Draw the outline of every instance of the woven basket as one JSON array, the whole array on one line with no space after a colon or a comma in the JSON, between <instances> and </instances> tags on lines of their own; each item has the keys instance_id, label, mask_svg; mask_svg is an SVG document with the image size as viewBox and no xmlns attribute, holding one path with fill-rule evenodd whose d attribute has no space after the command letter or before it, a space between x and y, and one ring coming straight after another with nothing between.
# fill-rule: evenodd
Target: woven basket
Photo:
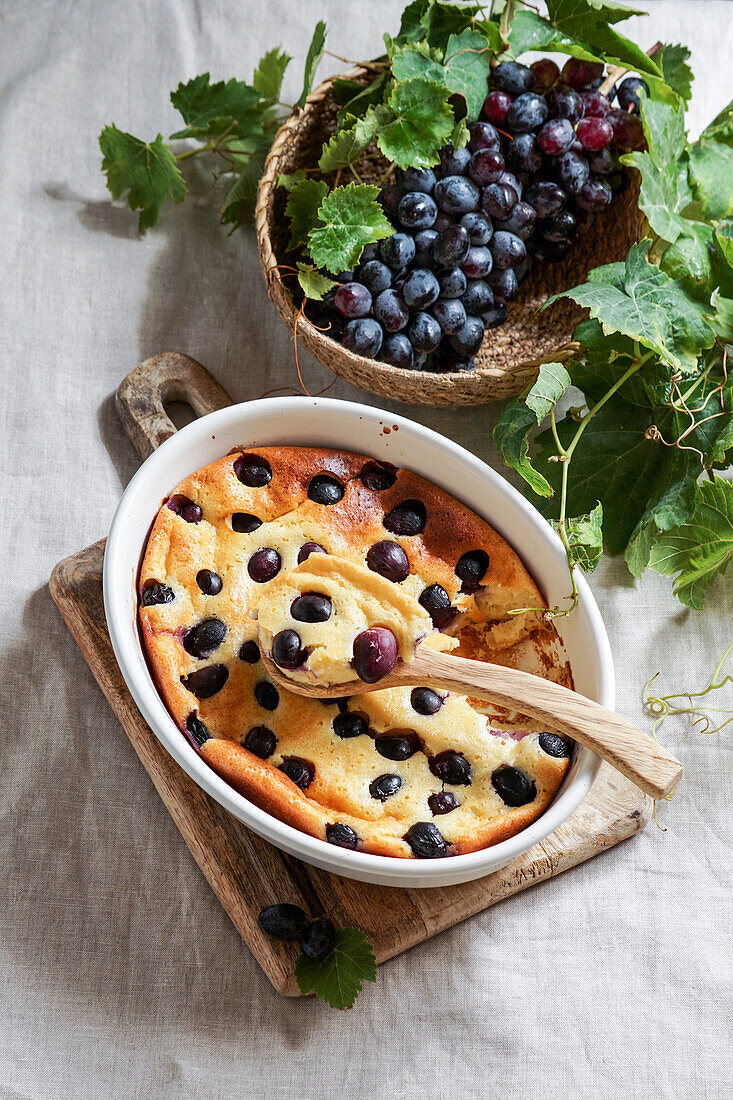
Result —
<instances>
[{"instance_id":1,"label":"woven basket","mask_svg":"<svg viewBox=\"0 0 733 1100\"><path fill-rule=\"evenodd\" d=\"M255 214L260 261L270 297L291 333L297 328L298 344L334 373L362 389L397 401L434 406L455 406L479 404L512 396L532 382L542 361L565 358L572 352L571 333L584 313L567 298L539 314L539 307L553 294L583 282L592 267L624 259L631 245L640 238L642 218L638 208L638 173L632 173L628 186L596 220L561 263L534 263L504 326L489 331L478 354L476 370L439 373L405 370L351 353L299 314L299 303L293 296L294 277L281 274L277 264L293 263L287 254L288 220L284 213L287 195L276 185L280 174L317 165L322 144L335 129L337 106L330 93L334 77L325 81L309 96L303 111L296 110L279 130L270 151L259 186ZM357 169L361 178L372 182L381 165L373 160ZM369 70L359 66L342 75L347 79L366 80ZM351 178L346 170L341 176L341 184Z\"/></svg>"}]
</instances>

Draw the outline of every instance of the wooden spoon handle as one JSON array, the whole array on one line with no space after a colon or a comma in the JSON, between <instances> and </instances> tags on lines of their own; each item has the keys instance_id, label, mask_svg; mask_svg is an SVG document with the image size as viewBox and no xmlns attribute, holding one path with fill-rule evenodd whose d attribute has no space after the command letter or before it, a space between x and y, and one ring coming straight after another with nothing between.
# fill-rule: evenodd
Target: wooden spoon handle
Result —
<instances>
[{"instance_id":1,"label":"wooden spoon handle","mask_svg":"<svg viewBox=\"0 0 733 1100\"><path fill-rule=\"evenodd\" d=\"M435 686L485 699L524 713L569 736L607 761L649 795L658 799L668 794L677 786L682 774L682 765L658 743L631 723L608 709L565 687L522 671L419 648L413 661L404 666L405 682Z\"/></svg>"}]
</instances>

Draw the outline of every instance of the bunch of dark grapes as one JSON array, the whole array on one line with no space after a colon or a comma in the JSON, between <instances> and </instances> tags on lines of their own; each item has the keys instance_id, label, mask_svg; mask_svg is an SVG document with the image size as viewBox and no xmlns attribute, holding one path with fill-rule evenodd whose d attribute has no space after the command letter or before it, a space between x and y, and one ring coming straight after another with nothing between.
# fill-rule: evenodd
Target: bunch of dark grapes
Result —
<instances>
[{"instance_id":1,"label":"bunch of dark grapes","mask_svg":"<svg viewBox=\"0 0 733 1100\"><path fill-rule=\"evenodd\" d=\"M396 182L383 188L379 198L396 231L391 237L365 248L357 269L339 275L339 284L324 300L334 332L350 351L403 368L439 371L471 369L487 330L502 324L534 257L547 262L561 259L595 216L625 184L617 155L643 146L644 140L638 113L640 80L631 76L607 97L598 90L603 81L604 65L570 59L561 71L550 58L527 67L514 61L497 65L480 119L469 126L470 140L465 148L444 147L436 168L399 171Z\"/></svg>"}]
</instances>

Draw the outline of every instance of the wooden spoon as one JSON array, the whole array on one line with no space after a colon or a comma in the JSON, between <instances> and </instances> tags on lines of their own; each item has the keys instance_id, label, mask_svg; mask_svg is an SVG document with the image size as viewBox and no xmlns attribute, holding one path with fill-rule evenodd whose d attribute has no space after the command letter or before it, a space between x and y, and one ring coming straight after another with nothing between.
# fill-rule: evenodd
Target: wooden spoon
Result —
<instances>
[{"instance_id":1,"label":"wooden spoon","mask_svg":"<svg viewBox=\"0 0 733 1100\"><path fill-rule=\"evenodd\" d=\"M297 694L320 699L337 698L400 686L422 686L447 690L484 699L531 716L553 730L564 733L605 760L653 798L664 797L674 790L682 775L682 764L654 740L631 723L608 709L565 687L523 671L459 657L418 646L413 661L407 662L398 659L391 672L374 684L357 679L333 685L303 682L287 676L267 655L263 645L262 657L269 674L276 683Z\"/></svg>"}]
</instances>

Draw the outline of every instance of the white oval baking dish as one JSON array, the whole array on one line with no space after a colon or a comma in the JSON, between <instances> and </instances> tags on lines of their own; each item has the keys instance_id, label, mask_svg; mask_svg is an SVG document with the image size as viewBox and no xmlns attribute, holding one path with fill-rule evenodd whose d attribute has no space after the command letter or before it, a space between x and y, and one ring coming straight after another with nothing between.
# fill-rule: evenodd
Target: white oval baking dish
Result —
<instances>
[{"instance_id":1,"label":"white oval baking dish","mask_svg":"<svg viewBox=\"0 0 733 1100\"><path fill-rule=\"evenodd\" d=\"M575 810L590 789L601 761L587 749L578 750L554 802L538 820L519 834L492 847L469 854L432 861L384 857L337 848L285 824L245 799L205 764L171 718L153 683L141 647L136 624L136 575L148 532L162 501L184 477L239 445L252 446L286 444L343 448L409 467L455 495L488 521L516 548L552 606L563 599L568 587L567 565L562 543L539 513L505 480L475 456L448 439L401 416L357 403L305 397L285 397L258 400L225 408L194 421L165 441L143 464L124 492L110 528L104 563L104 604L112 645L122 673L137 706L162 744L192 779L254 832L292 855L335 874L387 886L418 888L443 886L474 880L503 866L555 830ZM561 627L577 690L611 709L614 704L614 671L608 638L597 606L584 579L579 577L580 604Z\"/></svg>"}]
</instances>

